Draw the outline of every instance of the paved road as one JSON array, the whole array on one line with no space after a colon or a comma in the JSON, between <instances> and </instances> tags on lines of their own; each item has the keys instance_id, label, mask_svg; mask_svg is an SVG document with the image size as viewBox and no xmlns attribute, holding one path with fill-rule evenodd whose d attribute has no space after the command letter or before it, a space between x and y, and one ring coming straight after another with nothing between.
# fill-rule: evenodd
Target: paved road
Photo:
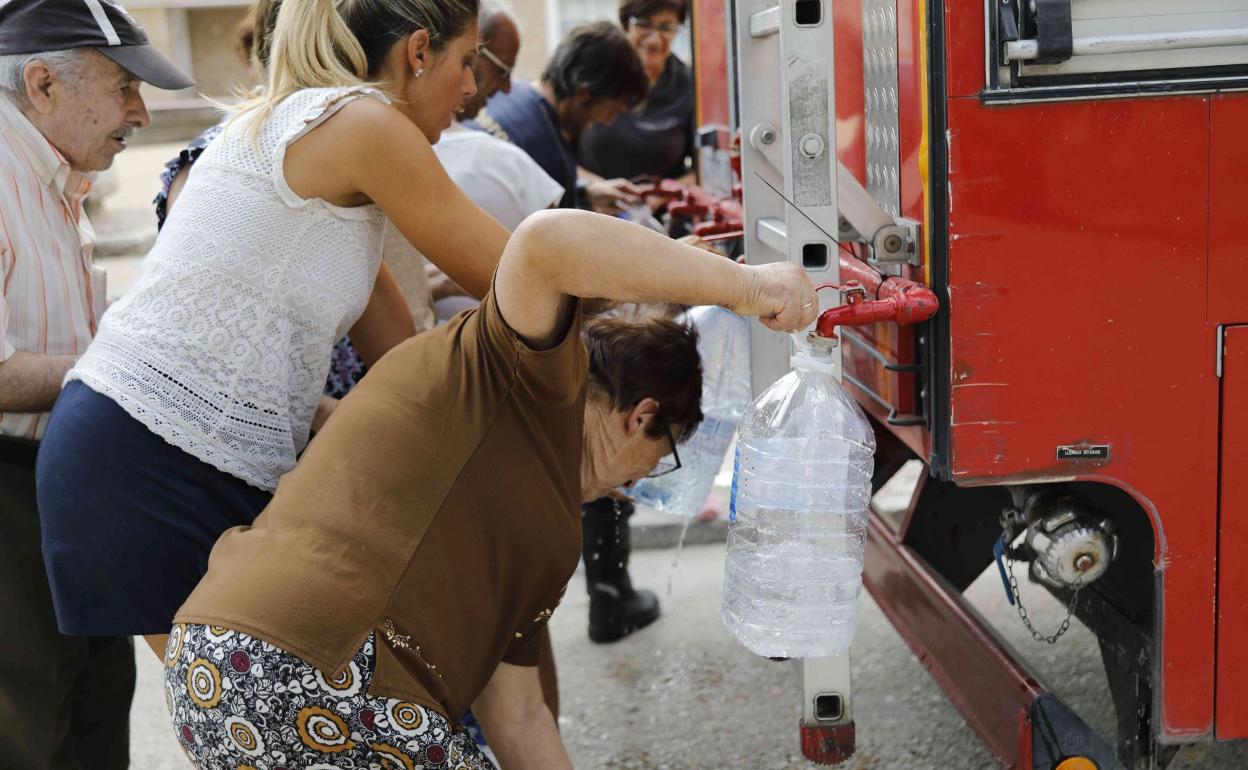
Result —
<instances>
[{"instance_id":1,"label":"paved road","mask_svg":"<svg viewBox=\"0 0 1248 770\"><path fill-rule=\"evenodd\" d=\"M633 557L637 582L660 590L666 615L653 627L618 644L600 648L585 637L586 597L578 574L552 624L563 697L562 731L578 768L673 770L712 768L763 770L812 767L801 759L797 740L798 682L795 664L776 664L749 654L728 635L719 620L723 549L719 544L685 548L675 569L672 550L641 551ZM859 749L850 770L970 770L995 767L986 751L865 593L852 654ZM1042 648L1024 635L1003 599L995 574L987 574L968 591L976 606L1003 629L1008 639L1031 657L1041 674L1098 729L1112 731L1113 720L1093 637L1078 625L1056 648ZM134 710L134 768L162 770L187 767L167 725L158 679L161 673L156 658L141 650L139 691ZM1223 747L1207 756L1181 760L1174 766L1183 770L1225 770L1248 767L1248 746ZM1040 623L1052 626L1061 621L1060 609L1033 591Z\"/></svg>"}]
</instances>

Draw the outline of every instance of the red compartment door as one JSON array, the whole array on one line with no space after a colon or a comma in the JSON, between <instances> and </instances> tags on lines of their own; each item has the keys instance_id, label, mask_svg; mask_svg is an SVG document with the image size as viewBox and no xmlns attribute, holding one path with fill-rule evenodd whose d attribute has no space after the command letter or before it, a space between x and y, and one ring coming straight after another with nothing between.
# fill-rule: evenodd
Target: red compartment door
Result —
<instances>
[{"instance_id":1,"label":"red compartment door","mask_svg":"<svg viewBox=\"0 0 1248 770\"><path fill-rule=\"evenodd\" d=\"M1248 737L1248 639L1248 558L1243 554L1248 543L1248 326L1232 326L1225 329L1222 383L1221 466L1221 486L1218 567L1218 629L1216 675L1216 736L1221 740Z\"/></svg>"}]
</instances>

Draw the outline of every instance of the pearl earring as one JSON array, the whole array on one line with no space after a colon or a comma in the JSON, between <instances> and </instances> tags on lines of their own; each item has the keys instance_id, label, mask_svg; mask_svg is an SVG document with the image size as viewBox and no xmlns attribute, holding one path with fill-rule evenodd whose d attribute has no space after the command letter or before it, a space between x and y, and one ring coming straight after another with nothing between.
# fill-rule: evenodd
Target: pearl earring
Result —
<instances>
[{"instance_id":1,"label":"pearl earring","mask_svg":"<svg viewBox=\"0 0 1248 770\"><path fill-rule=\"evenodd\" d=\"M414 72L415 77L419 78L423 76L424 72L424 68L423 67L418 69Z\"/></svg>"}]
</instances>

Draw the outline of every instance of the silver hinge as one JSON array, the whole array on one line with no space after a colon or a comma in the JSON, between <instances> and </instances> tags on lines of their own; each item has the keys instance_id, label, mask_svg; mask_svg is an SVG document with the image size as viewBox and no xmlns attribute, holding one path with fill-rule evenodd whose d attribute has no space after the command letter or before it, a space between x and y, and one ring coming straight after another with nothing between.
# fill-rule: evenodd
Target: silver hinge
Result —
<instances>
[{"instance_id":1,"label":"silver hinge","mask_svg":"<svg viewBox=\"0 0 1248 770\"><path fill-rule=\"evenodd\" d=\"M1220 325L1217 327L1216 340L1216 355L1215 360L1216 364L1216 376L1220 379L1223 375L1223 370L1225 351L1225 326Z\"/></svg>"}]
</instances>

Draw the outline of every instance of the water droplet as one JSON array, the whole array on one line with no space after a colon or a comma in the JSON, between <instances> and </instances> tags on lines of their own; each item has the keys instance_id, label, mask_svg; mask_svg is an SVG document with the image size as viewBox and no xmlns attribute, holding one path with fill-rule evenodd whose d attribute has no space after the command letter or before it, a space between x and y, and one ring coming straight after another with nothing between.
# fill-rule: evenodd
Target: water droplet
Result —
<instances>
[{"instance_id":1,"label":"water droplet","mask_svg":"<svg viewBox=\"0 0 1248 770\"><path fill-rule=\"evenodd\" d=\"M672 594L674 577L678 563L689 528L694 519L691 516L685 519L678 542L669 574L667 585L667 594L670 598Z\"/></svg>"}]
</instances>

